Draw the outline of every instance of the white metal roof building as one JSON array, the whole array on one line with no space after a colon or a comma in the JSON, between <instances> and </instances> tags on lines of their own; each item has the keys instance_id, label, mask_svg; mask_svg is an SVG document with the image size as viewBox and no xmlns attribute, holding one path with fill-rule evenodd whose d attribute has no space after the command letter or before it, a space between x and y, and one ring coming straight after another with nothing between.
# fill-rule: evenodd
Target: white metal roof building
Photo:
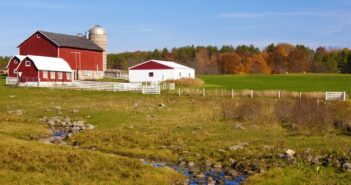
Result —
<instances>
[{"instance_id":1,"label":"white metal roof building","mask_svg":"<svg viewBox=\"0 0 351 185\"><path fill-rule=\"evenodd\" d=\"M168 61L152 60L150 60L136 65L129 68L129 81L132 82L159 82L167 80L176 80L182 78L195 78L195 71L194 69L174 62Z\"/></svg>"},{"instance_id":2,"label":"white metal roof building","mask_svg":"<svg viewBox=\"0 0 351 185\"><path fill-rule=\"evenodd\" d=\"M27 57L31 60L39 71L49 71L68 72L72 72L72 70L68 63L63 59L61 58L48 57L38 56L28 55Z\"/></svg>"}]
</instances>

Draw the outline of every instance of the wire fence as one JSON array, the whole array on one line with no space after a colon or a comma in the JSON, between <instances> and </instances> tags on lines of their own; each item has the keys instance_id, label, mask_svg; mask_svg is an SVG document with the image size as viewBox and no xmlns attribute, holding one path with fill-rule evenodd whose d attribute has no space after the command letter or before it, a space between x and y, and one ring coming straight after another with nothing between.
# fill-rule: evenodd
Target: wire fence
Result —
<instances>
[{"instance_id":1,"label":"wire fence","mask_svg":"<svg viewBox=\"0 0 351 185\"><path fill-rule=\"evenodd\" d=\"M276 90L264 90L260 91L256 90L234 90L222 89L190 88L178 88L174 91L169 91L168 93L179 96L187 96L210 97L221 97L234 98L238 97L257 98L271 98L282 99L286 98L295 99L312 98L330 100L340 100L344 101L348 98L346 92L307 92Z\"/></svg>"}]
</instances>

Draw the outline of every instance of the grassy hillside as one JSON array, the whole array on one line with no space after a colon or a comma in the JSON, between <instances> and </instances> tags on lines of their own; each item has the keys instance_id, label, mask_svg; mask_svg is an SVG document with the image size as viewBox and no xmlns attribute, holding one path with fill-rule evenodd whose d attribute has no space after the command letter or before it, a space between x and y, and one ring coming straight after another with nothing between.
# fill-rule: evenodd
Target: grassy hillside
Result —
<instances>
[{"instance_id":1,"label":"grassy hillside","mask_svg":"<svg viewBox=\"0 0 351 185\"><path fill-rule=\"evenodd\" d=\"M343 134L338 130L332 130L322 134L313 134L294 133L275 121L273 117L245 119L241 120L231 120L223 119L222 113L223 109L222 105L228 102L227 98L180 97L171 95L149 96L131 93L122 93L87 91L56 90L41 88L22 88L6 87L1 80L0 90L0 178L3 184L75 184L79 182L83 184L172 184L181 179L180 175L173 171L166 168L156 169L142 164L139 160L157 161L175 164L181 161L192 161L198 164L203 164L206 160L213 164L220 163L224 168L230 166L230 161L234 159L241 162L243 166L257 165L265 171L249 178L248 184L294 184L348 184L351 180L351 173L342 171L330 165L320 166L321 170L317 173L316 166L305 163L302 159L302 154L306 149L310 149L313 156L322 155L343 156L350 157L350 151L351 141L350 136ZM41 144L38 140L51 134L47 129L47 124L37 121L43 116L57 116L57 106L62 108L61 116L68 116L74 119L83 119L96 126L95 130L84 131L71 137L67 142L78 147ZM294 149L298 154L298 159L295 164L289 164L277 156L288 149ZM262 106L266 106L265 111L270 111L276 101L260 99ZM238 150L230 149L243 142L245 147ZM13 110L23 110L23 115L13 115ZM244 129L238 129L236 124L241 124ZM241 102L243 99L234 99L233 102ZM76 108L80 111L72 113Z\"/></svg>"},{"instance_id":2,"label":"grassy hillside","mask_svg":"<svg viewBox=\"0 0 351 185\"><path fill-rule=\"evenodd\" d=\"M290 74L286 75L208 75L200 76L206 83L206 87L211 88L221 88L239 90L245 89L262 90L278 90L301 91L346 91L351 93L351 75L333 74Z\"/></svg>"}]
</instances>

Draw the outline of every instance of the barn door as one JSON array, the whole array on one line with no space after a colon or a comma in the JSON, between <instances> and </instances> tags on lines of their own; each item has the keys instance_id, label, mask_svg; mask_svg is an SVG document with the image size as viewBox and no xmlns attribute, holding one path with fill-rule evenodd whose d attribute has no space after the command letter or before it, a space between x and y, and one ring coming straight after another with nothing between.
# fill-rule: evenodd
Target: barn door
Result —
<instances>
[{"instance_id":1,"label":"barn door","mask_svg":"<svg viewBox=\"0 0 351 185\"><path fill-rule=\"evenodd\" d=\"M74 79L77 80L79 79L78 72L78 70L77 70L75 71L74 72Z\"/></svg>"}]
</instances>

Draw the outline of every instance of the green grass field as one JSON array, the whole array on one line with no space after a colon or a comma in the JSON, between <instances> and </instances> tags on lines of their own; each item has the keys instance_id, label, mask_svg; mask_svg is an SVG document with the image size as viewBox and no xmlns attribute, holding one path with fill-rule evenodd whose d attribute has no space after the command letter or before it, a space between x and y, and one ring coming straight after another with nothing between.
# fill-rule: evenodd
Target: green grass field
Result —
<instances>
[{"instance_id":1,"label":"green grass field","mask_svg":"<svg viewBox=\"0 0 351 185\"><path fill-rule=\"evenodd\" d=\"M351 94L351 75L335 74L291 74L285 75L212 75L198 76L205 81L207 88L219 88L239 90L247 89L258 90L277 90L300 91L345 91Z\"/></svg>"},{"instance_id":2,"label":"green grass field","mask_svg":"<svg viewBox=\"0 0 351 185\"><path fill-rule=\"evenodd\" d=\"M0 90L0 184L152 184L168 185L182 179L180 175L174 171L166 168L158 169L143 165L139 160L143 159L173 163L180 161L193 161L197 164L201 164L208 159L212 163L219 163L226 167L231 158L241 161L245 164L249 161L259 165L267 171L256 175L249 178L248 184L348 184L351 180L351 173L342 171L330 166L322 167L320 172L316 173L316 166L307 165L300 161L285 168L268 167L274 159L281 167L287 164L275 157L271 159L263 157L271 154L275 156L289 148L294 150L301 154L306 148L310 148L313 155L328 153L335 155L349 155L351 140L349 136L334 132L324 135L310 135L292 134L278 124L267 120L258 120L254 123L244 122L245 131L233 128L238 122L221 119L221 104L227 102L229 98L208 98L170 95L150 96L133 93L122 93L70 90L57 90L42 88L26 88L6 87L1 79ZM68 116L72 118L83 119L96 126L95 130L85 131L75 135L69 139L68 143L78 143L80 147L76 148L67 146L49 145L41 143L37 139L49 135L47 124L37 121L43 116L56 116L55 106L62 106L62 116ZM245 84L242 76L235 77L206 76L202 77L211 84L218 84L235 79L240 81L242 88L250 88ZM248 145L245 149L238 151L229 151L229 147L246 141ZM8 110L24 109L25 113L21 116L9 115ZM335 76L337 82L347 83L348 76L341 76L339 81ZM268 151L263 149L265 145L273 146L274 150ZM276 100L261 100L271 105ZM80 109L79 113L72 113L72 109ZM253 80L259 80L259 76L252 76ZM160 103L166 104L164 108L159 107ZM261 85L260 88L269 87L271 85ZM273 78L282 78L282 76L274 76ZM281 84L274 87L285 87ZM242 99L234 99L235 103ZM89 150L96 147L95 151ZM318 79L324 78L319 75Z\"/></svg>"}]
</instances>

